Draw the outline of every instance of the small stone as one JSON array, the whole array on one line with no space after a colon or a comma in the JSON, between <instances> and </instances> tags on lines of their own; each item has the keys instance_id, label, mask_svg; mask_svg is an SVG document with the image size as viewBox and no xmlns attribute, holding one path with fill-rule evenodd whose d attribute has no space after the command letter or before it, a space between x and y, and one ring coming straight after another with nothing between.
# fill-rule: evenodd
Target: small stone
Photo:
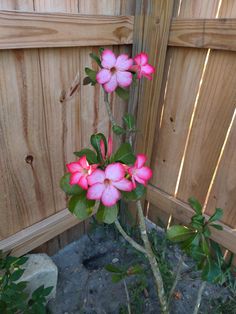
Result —
<instances>
[{"instance_id":1,"label":"small stone","mask_svg":"<svg viewBox=\"0 0 236 314\"><path fill-rule=\"evenodd\" d=\"M25 291L31 295L36 289L43 285L45 288L52 286L54 287L50 294L47 297L47 301L55 297L56 293L57 279L58 275L58 271L57 267L52 260L47 254L27 254L28 259L26 263L22 266L25 270L22 276L19 281L27 281L28 283Z\"/></svg>"},{"instance_id":2,"label":"small stone","mask_svg":"<svg viewBox=\"0 0 236 314\"><path fill-rule=\"evenodd\" d=\"M113 264L117 263L118 261L119 263L119 259L117 258L113 258L112 261Z\"/></svg>"}]
</instances>

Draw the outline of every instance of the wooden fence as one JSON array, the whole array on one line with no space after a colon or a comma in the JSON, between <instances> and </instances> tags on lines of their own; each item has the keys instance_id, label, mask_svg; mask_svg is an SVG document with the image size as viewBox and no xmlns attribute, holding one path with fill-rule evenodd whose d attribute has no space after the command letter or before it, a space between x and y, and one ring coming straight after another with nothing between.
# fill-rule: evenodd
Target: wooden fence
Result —
<instances>
[{"instance_id":1,"label":"wooden fence","mask_svg":"<svg viewBox=\"0 0 236 314\"><path fill-rule=\"evenodd\" d=\"M145 82L131 107L133 111L138 110L138 127L141 131L137 143L137 151L144 151L148 154L154 173L147 195L148 204L147 216L154 220L165 212L184 223L188 223L193 212L187 203L189 196L196 196L204 205L206 215L211 214L216 206L224 209L224 216L222 220L224 227L224 232L212 230L214 239L236 254L236 123L235 119L236 93L236 1L200 0L183 0L181 1L155 1L149 6L144 7L145 1L142 2L138 9L146 14L136 22L143 26L134 29L134 38L139 36L143 37L142 50L150 50L151 58L157 69L155 78L152 84Z\"/></svg>"},{"instance_id":2,"label":"wooden fence","mask_svg":"<svg viewBox=\"0 0 236 314\"><path fill-rule=\"evenodd\" d=\"M133 54L143 50L149 53L151 63L157 67L153 82L143 81L132 95L128 110L137 114L139 136L136 141L137 151L146 153L154 170L154 175L147 194L147 216L154 220L159 213L166 212L183 222L188 222L192 213L187 203L188 196L194 196L204 203L206 214L210 214L215 206L222 207L225 212L223 219L224 229L221 233L214 231L213 238L230 250L236 252L236 209L236 154L235 150L236 130L235 114L236 94L236 0L230 0L97 0L43 1L39 0L9 1L0 0L0 10L19 10L20 12L0 11L0 90L1 98L0 127L1 137L0 171L2 179L0 190L0 248L21 254L41 244L78 223L65 208L66 201L57 184L64 171L64 164L73 158L73 151L87 144L91 133L99 130L108 135L110 128L102 101L100 88L83 87L71 101L65 104L59 102L61 92L68 89L78 71L82 77L85 65L95 67L88 55L90 51L97 51L98 46L110 45L117 51L130 51L133 44ZM112 102L114 114L119 121L128 105L115 98Z\"/></svg>"}]
</instances>

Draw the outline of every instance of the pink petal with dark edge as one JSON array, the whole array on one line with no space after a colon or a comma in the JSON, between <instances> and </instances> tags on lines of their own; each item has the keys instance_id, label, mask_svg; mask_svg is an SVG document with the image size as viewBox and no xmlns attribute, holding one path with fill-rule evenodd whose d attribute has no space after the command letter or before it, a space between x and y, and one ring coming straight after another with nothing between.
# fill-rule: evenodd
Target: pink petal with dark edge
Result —
<instances>
[{"instance_id":1,"label":"pink petal with dark edge","mask_svg":"<svg viewBox=\"0 0 236 314\"><path fill-rule=\"evenodd\" d=\"M87 197L88 199L97 200L101 199L102 194L105 188L104 184L100 183L97 183L88 188L87 195Z\"/></svg>"},{"instance_id":2,"label":"pink petal with dark edge","mask_svg":"<svg viewBox=\"0 0 236 314\"><path fill-rule=\"evenodd\" d=\"M66 166L68 170L70 173L79 172L83 169L79 163L77 162L73 162L66 165Z\"/></svg>"},{"instance_id":3,"label":"pink petal with dark edge","mask_svg":"<svg viewBox=\"0 0 236 314\"><path fill-rule=\"evenodd\" d=\"M78 163L79 161L79 163L83 168L88 170L89 168L89 163L87 161L86 156L82 156L79 160Z\"/></svg>"},{"instance_id":4,"label":"pink petal with dark edge","mask_svg":"<svg viewBox=\"0 0 236 314\"><path fill-rule=\"evenodd\" d=\"M105 49L102 54L101 58L102 60L101 65L102 63L102 67L109 69L115 66L116 60L116 58L114 54L111 50L107 49Z\"/></svg>"},{"instance_id":5,"label":"pink petal with dark edge","mask_svg":"<svg viewBox=\"0 0 236 314\"><path fill-rule=\"evenodd\" d=\"M106 92L108 93L112 93L117 88L118 84L116 76L116 74L113 74L111 77L111 78L108 82L103 85Z\"/></svg>"},{"instance_id":6,"label":"pink petal with dark edge","mask_svg":"<svg viewBox=\"0 0 236 314\"><path fill-rule=\"evenodd\" d=\"M89 185L93 185L97 183L103 183L105 179L105 173L104 171L100 169L96 169L92 174L87 177L87 180Z\"/></svg>"},{"instance_id":7,"label":"pink petal with dark edge","mask_svg":"<svg viewBox=\"0 0 236 314\"><path fill-rule=\"evenodd\" d=\"M152 170L148 167L143 167L141 168L136 170L136 175L140 178L146 181L150 179L152 176Z\"/></svg>"},{"instance_id":8,"label":"pink petal with dark edge","mask_svg":"<svg viewBox=\"0 0 236 314\"><path fill-rule=\"evenodd\" d=\"M103 84L108 82L111 78L111 74L110 70L106 69L102 69L97 73L96 77L96 81L97 80L99 84Z\"/></svg>"},{"instance_id":9,"label":"pink petal with dark edge","mask_svg":"<svg viewBox=\"0 0 236 314\"><path fill-rule=\"evenodd\" d=\"M118 56L115 66L118 69L116 70L122 71L129 70L130 68L133 64L133 59L130 58L129 60L128 55L124 54L122 54Z\"/></svg>"},{"instance_id":10,"label":"pink petal with dark edge","mask_svg":"<svg viewBox=\"0 0 236 314\"><path fill-rule=\"evenodd\" d=\"M130 72L124 71L119 71L116 73L118 85L122 87L127 87L131 85L132 81L132 74Z\"/></svg>"},{"instance_id":11,"label":"pink petal with dark edge","mask_svg":"<svg viewBox=\"0 0 236 314\"><path fill-rule=\"evenodd\" d=\"M145 163L147 161L147 157L143 154L137 154L136 159L134 166L137 168L141 168Z\"/></svg>"},{"instance_id":12,"label":"pink petal with dark edge","mask_svg":"<svg viewBox=\"0 0 236 314\"><path fill-rule=\"evenodd\" d=\"M112 185L116 187L118 189L124 191L131 191L133 190L133 186L132 182L125 178L124 178L119 181L115 181L115 182L113 181Z\"/></svg>"},{"instance_id":13,"label":"pink petal with dark edge","mask_svg":"<svg viewBox=\"0 0 236 314\"><path fill-rule=\"evenodd\" d=\"M105 189L103 193L102 194L101 200L104 205L109 207L115 205L120 198L121 194L120 193L116 188L111 185L108 185Z\"/></svg>"},{"instance_id":14,"label":"pink petal with dark edge","mask_svg":"<svg viewBox=\"0 0 236 314\"><path fill-rule=\"evenodd\" d=\"M78 184L80 179L82 175L80 172L75 172L77 173L73 173L70 178L70 183L71 185Z\"/></svg>"},{"instance_id":15,"label":"pink petal with dark edge","mask_svg":"<svg viewBox=\"0 0 236 314\"><path fill-rule=\"evenodd\" d=\"M112 181L119 181L124 178L125 172L124 168L121 163L117 162L118 163L114 163L107 166L105 170L105 174L106 178Z\"/></svg>"}]
</instances>

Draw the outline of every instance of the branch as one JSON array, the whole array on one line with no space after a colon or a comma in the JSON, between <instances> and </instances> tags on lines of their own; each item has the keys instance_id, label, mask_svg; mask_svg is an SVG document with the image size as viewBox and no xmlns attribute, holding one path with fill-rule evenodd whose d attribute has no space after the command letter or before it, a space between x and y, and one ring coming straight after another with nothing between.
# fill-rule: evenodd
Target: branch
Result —
<instances>
[{"instance_id":1,"label":"branch","mask_svg":"<svg viewBox=\"0 0 236 314\"><path fill-rule=\"evenodd\" d=\"M197 296L197 300L196 304L194 308L193 314L197 314L199 310L201 303L202 295L206 285L206 284L205 280L204 282L202 282L199 288Z\"/></svg>"},{"instance_id":2,"label":"branch","mask_svg":"<svg viewBox=\"0 0 236 314\"><path fill-rule=\"evenodd\" d=\"M146 250L140 245L129 236L124 230L120 224L117 218L115 221L115 224L117 228L120 233L129 244L137 250L143 253L144 254L146 254Z\"/></svg>"},{"instance_id":3,"label":"branch","mask_svg":"<svg viewBox=\"0 0 236 314\"><path fill-rule=\"evenodd\" d=\"M141 234L141 237L143 241L147 256L154 276L158 295L162 310L163 314L167 314L169 313L168 308L163 282L159 267L154 254L152 250L151 245L149 241L147 231L144 217L142 207L141 201L140 200L136 202L137 206L139 221L139 226Z\"/></svg>"},{"instance_id":4,"label":"branch","mask_svg":"<svg viewBox=\"0 0 236 314\"><path fill-rule=\"evenodd\" d=\"M183 256L181 256L179 260L177 268L176 273L175 279L171 288L168 299L168 307L171 301L172 296L174 292L180 277L181 271L183 266L183 262L184 262Z\"/></svg>"},{"instance_id":5,"label":"branch","mask_svg":"<svg viewBox=\"0 0 236 314\"><path fill-rule=\"evenodd\" d=\"M128 314L131 314L130 299L128 290L127 285L125 279L123 281L125 289L127 300L127 304Z\"/></svg>"},{"instance_id":6,"label":"branch","mask_svg":"<svg viewBox=\"0 0 236 314\"><path fill-rule=\"evenodd\" d=\"M111 110L110 105L108 98L108 93L104 91L104 100L106 107L107 113L110 121L112 125L113 126L117 125L117 124L115 120Z\"/></svg>"}]
</instances>

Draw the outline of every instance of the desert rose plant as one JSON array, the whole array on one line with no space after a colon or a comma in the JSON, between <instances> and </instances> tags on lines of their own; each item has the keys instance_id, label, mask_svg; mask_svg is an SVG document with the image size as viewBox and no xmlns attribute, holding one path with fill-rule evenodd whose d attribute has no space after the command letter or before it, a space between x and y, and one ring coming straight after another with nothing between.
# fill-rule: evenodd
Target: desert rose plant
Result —
<instances>
[{"instance_id":1,"label":"desert rose plant","mask_svg":"<svg viewBox=\"0 0 236 314\"><path fill-rule=\"evenodd\" d=\"M163 285L163 282L156 258L153 252L149 241L141 203L140 199L144 196L146 190L146 186L152 175L152 170L146 165L147 157L142 154L135 155L133 150L131 137L129 137L129 142L122 143L118 149L114 152L112 150L112 140L110 136L107 140L103 133L91 134L90 142L93 149L86 148L74 153L79 159L66 165L68 171L61 180L61 187L69 197L68 209L80 219L86 219L91 215L96 213L96 217L98 221L110 224L114 222L118 230L122 235L133 247L147 256L155 279L157 291L163 313L168 313L167 301ZM150 80L155 70L153 66L148 63L148 55L143 52L130 59L127 54L121 54L116 57L112 50L99 48L99 56L93 53L89 54L99 67L98 71L89 68L85 68L86 76L83 81L84 85L91 85L100 84L104 91L104 102L106 106L108 116L112 125L112 129L116 135L131 134L135 131L134 116L127 114L123 117L125 128L117 124L112 114L109 102L109 94L114 92L124 100L128 100L129 96L129 86L144 77ZM132 239L124 230L118 220L119 206L119 200L136 201L140 233L144 245L142 246Z\"/></svg>"}]
</instances>

